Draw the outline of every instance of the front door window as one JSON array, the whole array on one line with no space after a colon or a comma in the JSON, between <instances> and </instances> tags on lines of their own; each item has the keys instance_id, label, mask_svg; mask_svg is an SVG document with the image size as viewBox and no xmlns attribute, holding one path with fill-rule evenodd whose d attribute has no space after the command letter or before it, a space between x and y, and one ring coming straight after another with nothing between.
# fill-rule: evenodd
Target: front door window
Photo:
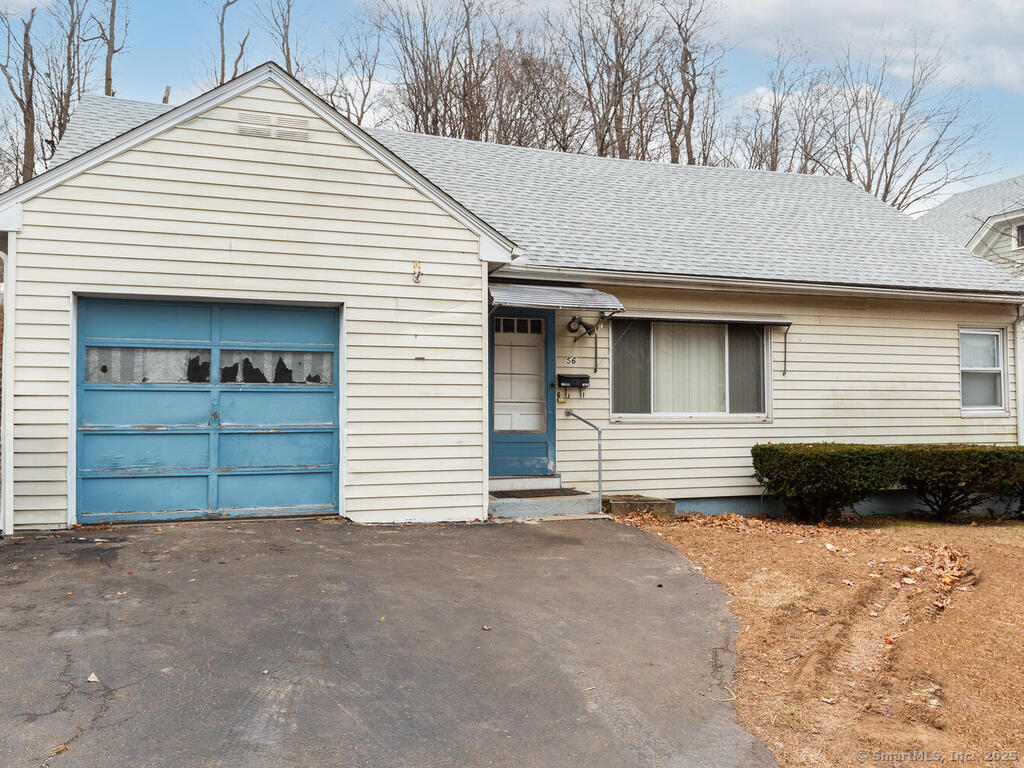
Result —
<instances>
[{"instance_id":1,"label":"front door window","mask_svg":"<svg viewBox=\"0 0 1024 768\"><path fill-rule=\"evenodd\" d=\"M499 317L494 319L493 428L495 432L546 432L545 395L545 343L544 322L543 318Z\"/></svg>"}]
</instances>

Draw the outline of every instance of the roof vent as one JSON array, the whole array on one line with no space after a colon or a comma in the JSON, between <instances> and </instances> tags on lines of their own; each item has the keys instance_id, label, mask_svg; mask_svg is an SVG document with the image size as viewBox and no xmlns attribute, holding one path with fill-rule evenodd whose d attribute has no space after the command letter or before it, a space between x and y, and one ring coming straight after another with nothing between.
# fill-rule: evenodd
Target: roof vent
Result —
<instances>
[{"instance_id":1,"label":"roof vent","mask_svg":"<svg viewBox=\"0 0 1024 768\"><path fill-rule=\"evenodd\" d=\"M239 112L239 120L238 133L242 135L291 140L309 141L309 134L308 130L309 124L308 119L282 116L273 116L261 113ZM270 125L281 126L275 130Z\"/></svg>"}]
</instances>

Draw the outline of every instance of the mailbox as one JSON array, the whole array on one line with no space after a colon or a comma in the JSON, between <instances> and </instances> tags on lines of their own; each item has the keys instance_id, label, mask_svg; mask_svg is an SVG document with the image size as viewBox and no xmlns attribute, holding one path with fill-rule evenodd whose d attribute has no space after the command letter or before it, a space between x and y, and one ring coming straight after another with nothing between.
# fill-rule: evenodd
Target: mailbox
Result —
<instances>
[{"instance_id":1,"label":"mailbox","mask_svg":"<svg viewBox=\"0 0 1024 768\"><path fill-rule=\"evenodd\" d=\"M590 384L590 375L578 375L558 374L557 379L557 385L561 388L577 388L581 389L589 388Z\"/></svg>"}]
</instances>

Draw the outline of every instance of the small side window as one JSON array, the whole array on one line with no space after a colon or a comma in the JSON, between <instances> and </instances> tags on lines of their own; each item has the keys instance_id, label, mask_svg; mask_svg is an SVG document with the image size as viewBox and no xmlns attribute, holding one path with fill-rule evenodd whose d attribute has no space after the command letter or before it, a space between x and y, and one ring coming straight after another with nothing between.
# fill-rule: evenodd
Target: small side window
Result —
<instances>
[{"instance_id":1,"label":"small side window","mask_svg":"<svg viewBox=\"0 0 1024 768\"><path fill-rule=\"evenodd\" d=\"M996 329L980 329L976 330L960 330L961 399L963 409L1000 409L1004 407L1004 376L1003 331Z\"/></svg>"},{"instance_id":2,"label":"small side window","mask_svg":"<svg viewBox=\"0 0 1024 768\"><path fill-rule=\"evenodd\" d=\"M1024 248L1024 224L1019 224L1014 227L1014 247L1019 248Z\"/></svg>"}]
</instances>

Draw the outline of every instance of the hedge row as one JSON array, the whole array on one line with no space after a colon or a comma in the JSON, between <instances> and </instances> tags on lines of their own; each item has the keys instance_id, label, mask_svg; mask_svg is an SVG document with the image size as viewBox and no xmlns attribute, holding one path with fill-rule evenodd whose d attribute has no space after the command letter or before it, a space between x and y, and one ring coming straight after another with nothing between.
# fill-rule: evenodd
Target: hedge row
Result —
<instances>
[{"instance_id":1,"label":"hedge row","mask_svg":"<svg viewBox=\"0 0 1024 768\"><path fill-rule=\"evenodd\" d=\"M1024 447L990 446L964 444L879 446L856 444L815 443L811 444L759 444L752 448L755 476L767 492L779 499L788 513L799 520L818 521L835 517L840 512L885 490L907 489L915 493L929 516L939 520L949 520L993 497L1020 497L1024 486Z\"/></svg>"}]
</instances>

